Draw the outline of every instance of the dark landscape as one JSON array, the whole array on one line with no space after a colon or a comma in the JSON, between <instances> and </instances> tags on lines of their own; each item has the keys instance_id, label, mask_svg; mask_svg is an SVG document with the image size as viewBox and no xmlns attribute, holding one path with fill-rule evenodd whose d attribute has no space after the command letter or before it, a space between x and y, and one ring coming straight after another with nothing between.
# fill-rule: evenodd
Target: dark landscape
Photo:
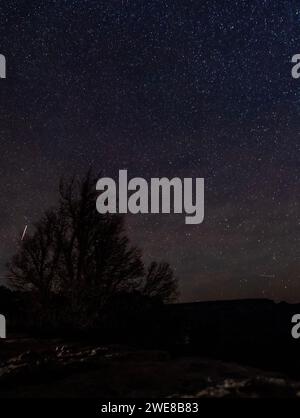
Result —
<instances>
[{"instance_id":1,"label":"dark landscape","mask_svg":"<svg viewBox=\"0 0 300 418\"><path fill-rule=\"evenodd\" d=\"M178 291L177 279L170 265L161 261L153 261L146 266L139 249L132 244L127 236L124 219L121 215L100 215L95 211L95 179L90 171L82 178L75 177L60 180L58 203L44 214L36 224L34 232L22 238L16 253L7 264L8 287L0 287L0 312L6 316L7 338L0 340L1 369L0 374L1 397L16 397L172 397L297 397L300 392L300 362L298 352L298 341L291 336L292 316L300 311L300 305L274 302L266 299L251 299L207 302L177 303Z\"/></svg>"},{"instance_id":2,"label":"dark landscape","mask_svg":"<svg viewBox=\"0 0 300 418\"><path fill-rule=\"evenodd\" d=\"M290 333L290 317L300 309L299 305L279 304L266 300L239 300L233 301L165 305L160 312L160 325L152 323L152 331L145 330L136 337L136 343L130 345L126 339L121 343L109 343L101 338L101 333L92 337L45 338L18 336L0 341L1 365L0 376L1 397L8 398L14 397L27 398L62 397L123 398L180 397L197 398L296 398L300 396L300 364L297 341L292 339Z\"/></svg>"}]
</instances>

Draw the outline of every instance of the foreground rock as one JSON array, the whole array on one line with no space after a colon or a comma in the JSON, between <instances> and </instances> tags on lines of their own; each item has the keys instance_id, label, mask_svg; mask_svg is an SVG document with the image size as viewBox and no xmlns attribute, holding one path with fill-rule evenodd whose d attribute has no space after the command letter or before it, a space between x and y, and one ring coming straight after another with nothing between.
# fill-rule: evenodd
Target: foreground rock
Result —
<instances>
[{"instance_id":1,"label":"foreground rock","mask_svg":"<svg viewBox=\"0 0 300 418\"><path fill-rule=\"evenodd\" d=\"M144 397L195 398L225 398L290 397L295 398L300 397L300 383L289 379L279 374L265 372L253 368L196 357L182 357L172 358L167 352L155 350L138 350L122 346L99 346L65 343L58 341L20 341L17 343L7 341L6 345L0 345L0 352L4 359L0 365L0 377L1 397L65 397L126 398ZM9 351L14 354L9 357Z\"/></svg>"}]
</instances>

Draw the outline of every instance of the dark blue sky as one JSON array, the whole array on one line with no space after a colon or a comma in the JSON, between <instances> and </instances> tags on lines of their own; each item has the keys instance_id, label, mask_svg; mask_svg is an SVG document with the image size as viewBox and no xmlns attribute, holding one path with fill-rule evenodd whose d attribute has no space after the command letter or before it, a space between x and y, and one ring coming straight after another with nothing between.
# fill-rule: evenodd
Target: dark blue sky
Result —
<instances>
[{"instance_id":1,"label":"dark blue sky","mask_svg":"<svg viewBox=\"0 0 300 418\"><path fill-rule=\"evenodd\" d=\"M12 1L0 6L0 52L6 56L8 78L0 82L0 193L0 251L1 275L5 272L5 262L16 249L20 231L29 223L29 232L44 209L55 202L58 179L61 175L84 172L91 165L98 171L114 177L119 169L129 169L129 176L156 177L206 177L206 212L204 224L197 226L184 225L181 216L129 216L128 227L132 239L142 247L146 259L163 258L172 264L179 279L184 300L248 297L264 297L300 301L299 202L299 175L300 81L291 78L291 56L300 52L300 2L294 1L92 1L41 1Z\"/></svg>"}]
</instances>

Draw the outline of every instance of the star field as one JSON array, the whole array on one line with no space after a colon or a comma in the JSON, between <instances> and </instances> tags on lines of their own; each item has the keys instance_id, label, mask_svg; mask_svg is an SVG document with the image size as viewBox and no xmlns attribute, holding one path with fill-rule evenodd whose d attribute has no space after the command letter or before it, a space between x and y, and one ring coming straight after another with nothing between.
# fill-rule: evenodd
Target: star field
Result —
<instances>
[{"instance_id":1,"label":"star field","mask_svg":"<svg viewBox=\"0 0 300 418\"><path fill-rule=\"evenodd\" d=\"M7 59L7 80L0 80L0 194L0 252L1 274L5 274L5 263L17 248L20 232L27 223L30 231L43 210L55 203L58 177L72 173L83 173L90 167L114 178L119 169L128 169L129 177L205 177L205 221L198 226L183 225L180 216L141 215L128 217L128 230L131 237L143 250L145 259L162 258L171 263L179 279L182 300L259 297L296 301L300 298L299 206L300 82L291 78L291 56L300 52L300 6L297 1L165 1L161 0L104 2L99 0L26 2L14 0L0 6L0 51Z\"/></svg>"}]
</instances>

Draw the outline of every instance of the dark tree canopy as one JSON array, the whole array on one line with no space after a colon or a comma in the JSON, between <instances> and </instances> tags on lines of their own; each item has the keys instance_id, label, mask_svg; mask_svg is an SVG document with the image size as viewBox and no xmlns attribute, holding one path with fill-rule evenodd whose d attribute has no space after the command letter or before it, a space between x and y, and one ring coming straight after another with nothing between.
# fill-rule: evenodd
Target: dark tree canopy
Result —
<instances>
[{"instance_id":1,"label":"dark tree canopy","mask_svg":"<svg viewBox=\"0 0 300 418\"><path fill-rule=\"evenodd\" d=\"M83 180L75 177L67 181L61 180L58 206L46 212L40 221L36 223L34 233L23 240L17 253L8 265L10 279L15 287L23 291L30 291L35 297L36 305L41 307L44 312L49 312L53 307L53 301L60 299L64 301L64 309L81 322L84 326L97 320L102 310L116 295L138 291L142 296L159 299L162 303L170 301L176 296L177 284L170 266L166 263L152 263L148 269L144 268L140 251L130 244L125 232L124 217L117 214L100 215L96 210L96 197L95 180L89 171Z\"/></svg>"},{"instance_id":2,"label":"dark tree canopy","mask_svg":"<svg viewBox=\"0 0 300 418\"><path fill-rule=\"evenodd\" d=\"M148 269L143 289L143 293L148 296L156 298L164 302L170 302L174 300L178 296L177 287L177 282L174 278L173 271L168 263L162 263L152 262L148 268Z\"/></svg>"}]
</instances>

